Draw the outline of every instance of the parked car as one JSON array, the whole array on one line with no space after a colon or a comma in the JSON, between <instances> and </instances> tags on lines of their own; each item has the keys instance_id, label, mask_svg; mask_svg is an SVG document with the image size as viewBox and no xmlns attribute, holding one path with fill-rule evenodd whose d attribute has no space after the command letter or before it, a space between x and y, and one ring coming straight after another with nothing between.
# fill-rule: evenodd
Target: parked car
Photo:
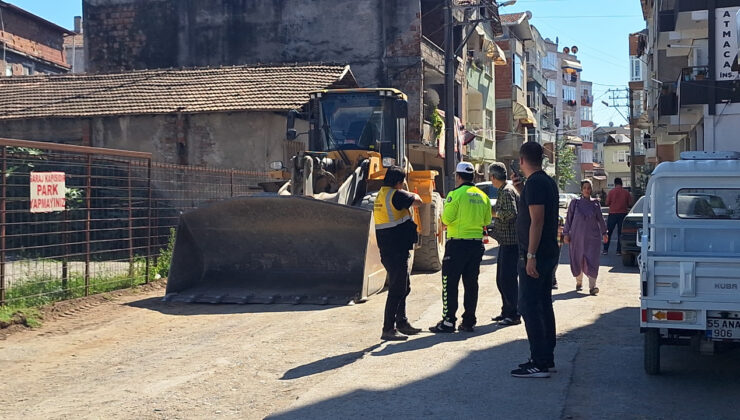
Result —
<instances>
[{"instance_id":1,"label":"parked car","mask_svg":"<svg viewBox=\"0 0 740 420\"><path fill-rule=\"evenodd\" d=\"M481 189L489 198L492 208L496 203L498 196L498 189L494 187L490 181L482 182L475 184L477 188Z\"/></svg>"},{"instance_id":2,"label":"parked car","mask_svg":"<svg viewBox=\"0 0 740 420\"><path fill-rule=\"evenodd\" d=\"M622 262L624 266L636 266L637 257L640 253L640 245L637 238L638 232L642 229L643 215L643 207L644 197L640 197L625 218L622 225L621 235L619 239L621 243Z\"/></svg>"},{"instance_id":3,"label":"parked car","mask_svg":"<svg viewBox=\"0 0 740 420\"><path fill-rule=\"evenodd\" d=\"M559 196L559 207L564 208L568 208L572 199L569 194L565 193L560 193Z\"/></svg>"},{"instance_id":4,"label":"parked car","mask_svg":"<svg viewBox=\"0 0 740 420\"><path fill-rule=\"evenodd\" d=\"M482 190L489 198L492 210L495 205L497 201L498 195L498 189L493 186L492 182L489 181L485 182L476 183L476 187ZM492 217L491 223L486 227L486 231L490 237L493 226L494 220Z\"/></svg>"},{"instance_id":5,"label":"parked car","mask_svg":"<svg viewBox=\"0 0 740 420\"><path fill-rule=\"evenodd\" d=\"M706 354L711 354L720 342L723 347L740 346L740 219L718 217L710 202L714 196L735 207L740 201L740 152L683 152L679 161L660 163L653 172L648 184L643 204L643 230L641 236L641 255L639 259L641 287L641 316L640 329L644 336L644 369L649 374L658 374L661 369L661 346L688 344ZM679 359L673 359L673 369L680 368Z\"/></svg>"}]
</instances>

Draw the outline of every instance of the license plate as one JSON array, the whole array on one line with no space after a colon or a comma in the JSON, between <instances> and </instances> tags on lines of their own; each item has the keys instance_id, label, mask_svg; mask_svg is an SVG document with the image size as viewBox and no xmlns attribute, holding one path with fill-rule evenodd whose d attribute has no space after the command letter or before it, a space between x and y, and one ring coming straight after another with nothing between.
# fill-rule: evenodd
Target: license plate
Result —
<instances>
[{"instance_id":1,"label":"license plate","mask_svg":"<svg viewBox=\"0 0 740 420\"><path fill-rule=\"evenodd\" d=\"M740 340L740 319L729 319L707 318L707 326L706 335L708 338L720 340Z\"/></svg>"}]
</instances>

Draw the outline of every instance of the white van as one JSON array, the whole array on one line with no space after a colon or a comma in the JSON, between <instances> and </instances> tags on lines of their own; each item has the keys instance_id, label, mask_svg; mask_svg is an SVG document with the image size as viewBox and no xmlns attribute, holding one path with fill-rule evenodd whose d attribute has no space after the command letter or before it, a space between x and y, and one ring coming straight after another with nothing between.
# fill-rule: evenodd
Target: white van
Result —
<instances>
[{"instance_id":1,"label":"white van","mask_svg":"<svg viewBox=\"0 0 740 420\"><path fill-rule=\"evenodd\" d=\"M681 154L681 161L661 163L654 171L647 187L644 201L643 228L638 233L641 245L640 269L641 281L641 330L645 335L644 360L646 373L657 374L660 370L660 346L668 344L692 344L703 352L712 352L719 341L737 345L740 340L740 152L687 152Z\"/></svg>"}]
</instances>

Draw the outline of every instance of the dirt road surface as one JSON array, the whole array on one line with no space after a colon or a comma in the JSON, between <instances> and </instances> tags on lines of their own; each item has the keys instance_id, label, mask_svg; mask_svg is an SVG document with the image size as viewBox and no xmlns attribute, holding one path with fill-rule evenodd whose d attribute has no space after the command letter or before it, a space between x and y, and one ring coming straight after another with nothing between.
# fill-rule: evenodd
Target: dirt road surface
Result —
<instances>
[{"instance_id":1,"label":"dirt road surface","mask_svg":"<svg viewBox=\"0 0 740 420\"><path fill-rule=\"evenodd\" d=\"M508 372L529 355L524 326L500 328L489 320L499 312L500 300L495 284L495 250L489 247L482 268L477 332L437 336L426 332L403 343L379 343L379 336L385 293L371 298L366 304L338 307L266 305L208 305L161 303L162 287L110 299L47 323L39 329L10 335L0 343L0 419L30 419L127 418L137 419L272 418L495 418L738 418L732 404L725 401L740 392L736 351L707 358L676 347L663 349L665 375L650 378L642 370L642 340L638 325L639 280L635 270L622 268L615 256L608 257L600 278L601 295L594 297L575 293L567 265L561 265L557 273L562 287L553 295L559 336L556 358L558 372L548 379L514 379ZM440 274L414 275L408 309L412 323L425 328L439 321L441 310Z\"/></svg>"}]
</instances>

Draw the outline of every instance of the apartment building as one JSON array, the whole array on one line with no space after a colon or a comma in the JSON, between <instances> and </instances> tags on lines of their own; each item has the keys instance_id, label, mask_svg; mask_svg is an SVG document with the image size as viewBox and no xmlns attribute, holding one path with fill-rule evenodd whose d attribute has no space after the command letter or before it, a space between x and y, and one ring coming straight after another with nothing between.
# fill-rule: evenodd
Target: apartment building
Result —
<instances>
[{"instance_id":1,"label":"apartment building","mask_svg":"<svg viewBox=\"0 0 740 420\"><path fill-rule=\"evenodd\" d=\"M648 127L646 141L648 162L658 163L677 159L682 151L692 150L707 151L740 151L740 140L737 136L740 126L740 74L736 69L738 49L738 29L736 16L740 8L740 0L640 0L647 28L642 46L635 52L641 63L633 72L642 72L645 115L639 119L640 126Z\"/></svg>"},{"instance_id":2,"label":"apartment building","mask_svg":"<svg viewBox=\"0 0 740 420\"><path fill-rule=\"evenodd\" d=\"M0 71L2 76L19 76L39 74L57 74L69 72L70 66L67 61L63 50L64 37L73 34L72 32L18 7L0 0Z\"/></svg>"},{"instance_id":3,"label":"apartment building","mask_svg":"<svg viewBox=\"0 0 740 420\"><path fill-rule=\"evenodd\" d=\"M516 13L500 15L503 33L496 41L498 45L503 51L507 60L507 65L496 67L496 110L495 114L497 131L496 137L497 159L504 161L517 158L519 149L524 142L528 141L530 130L538 126L538 122L528 104L527 97L528 65L525 42L533 39L532 28L529 21L532 17L531 12Z\"/></svg>"}]
</instances>

